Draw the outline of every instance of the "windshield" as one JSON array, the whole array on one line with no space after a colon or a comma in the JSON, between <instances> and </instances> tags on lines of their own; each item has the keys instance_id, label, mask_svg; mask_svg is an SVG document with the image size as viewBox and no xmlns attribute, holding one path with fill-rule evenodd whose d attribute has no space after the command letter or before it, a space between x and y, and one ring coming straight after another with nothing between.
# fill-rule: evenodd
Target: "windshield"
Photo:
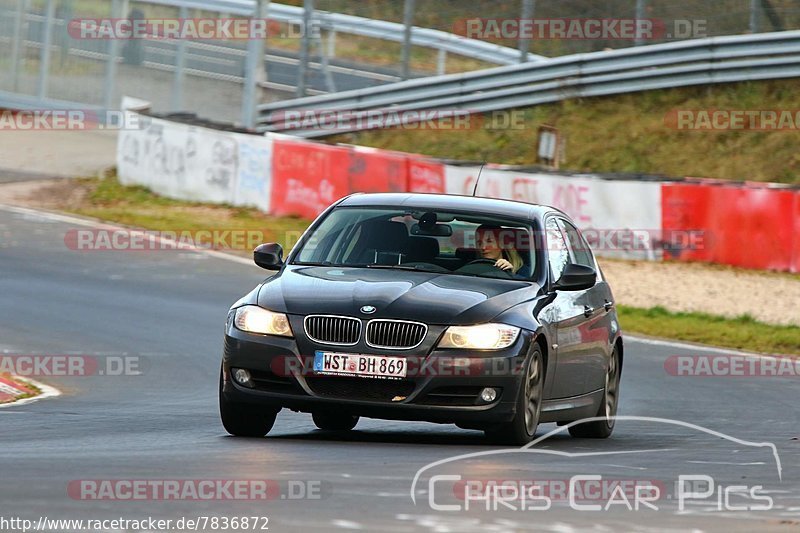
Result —
<instances>
[{"instance_id":1,"label":"windshield","mask_svg":"<svg viewBox=\"0 0 800 533\"><path fill-rule=\"evenodd\" d=\"M305 240L304 244L294 258L293 264L415 270L460 275L526 280L532 278L536 272L537 264L532 230L527 222L474 213L445 212L417 209L399 209L395 207L355 208L340 207L332 211Z\"/></svg>"}]
</instances>

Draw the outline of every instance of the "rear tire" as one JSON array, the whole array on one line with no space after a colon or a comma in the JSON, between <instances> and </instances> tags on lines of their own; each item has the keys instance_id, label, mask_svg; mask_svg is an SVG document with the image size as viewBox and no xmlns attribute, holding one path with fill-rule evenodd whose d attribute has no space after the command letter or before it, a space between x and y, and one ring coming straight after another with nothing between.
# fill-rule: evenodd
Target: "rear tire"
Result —
<instances>
[{"instance_id":1,"label":"rear tire","mask_svg":"<svg viewBox=\"0 0 800 533\"><path fill-rule=\"evenodd\" d=\"M318 429L330 431L348 431L353 429L359 421L359 417L345 413L330 411L316 411L311 414L314 422Z\"/></svg>"},{"instance_id":2,"label":"rear tire","mask_svg":"<svg viewBox=\"0 0 800 533\"><path fill-rule=\"evenodd\" d=\"M219 405L221 421L226 431L231 435L243 437L264 437L272 428L280 409L272 408L257 409L251 405L232 402L225 397L222 387L223 383L222 376L220 373Z\"/></svg>"},{"instance_id":3,"label":"rear tire","mask_svg":"<svg viewBox=\"0 0 800 533\"><path fill-rule=\"evenodd\" d=\"M615 346L611 355L606 373L606 381L603 398L596 417L604 417L604 419L575 425L568 428L570 435L577 438L608 438L613 432L618 404L619 388L621 369L618 348Z\"/></svg>"},{"instance_id":4,"label":"rear tire","mask_svg":"<svg viewBox=\"0 0 800 533\"><path fill-rule=\"evenodd\" d=\"M520 390L518 394L516 413L511 421L494 426L485 430L486 436L495 443L509 445L523 445L529 443L533 438L537 429L540 417L543 392L543 373L544 365L540 347L537 344L524 366L524 375L520 382Z\"/></svg>"}]
</instances>

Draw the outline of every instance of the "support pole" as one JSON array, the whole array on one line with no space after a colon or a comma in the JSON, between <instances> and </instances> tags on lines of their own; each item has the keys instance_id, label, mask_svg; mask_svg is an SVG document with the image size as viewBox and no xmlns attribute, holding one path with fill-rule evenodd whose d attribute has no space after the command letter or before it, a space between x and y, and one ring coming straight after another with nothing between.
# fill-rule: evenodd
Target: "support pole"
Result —
<instances>
[{"instance_id":1,"label":"support pole","mask_svg":"<svg viewBox=\"0 0 800 533\"><path fill-rule=\"evenodd\" d=\"M46 16L44 28L43 44L40 56L40 68L37 89L37 96L40 100L44 100L47 95L47 88L49 77L50 61L52 41L52 29L55 12L55 0L48 0L46 10Z\"/></svg>"},{"instance_id":2,"label":"support pole","mask_svg":"<svg viewBox=\"0 0 800 533\"><path fill-rule=\"evenodd\" d=\"M415 4L415 0L405 0L404 5L404 30L402 52L402 57L401 61L402 65L402 72L401 76L404 81L410 78L410 62L411 42Z\"/></svg>"},{"instance_id":3,"label":"support pole","mask_svg":"<svg viewBox=\"0 0 800 533\"><path fill-rule=\"evenodd\" d=\"M303 33L300 54L296 92L297 97L302 97L306 96L306 80L308 68L311 40L311 22L314 9L314 0L304 0L303 25L302 29Z\"/></svg>"}]
</instances>

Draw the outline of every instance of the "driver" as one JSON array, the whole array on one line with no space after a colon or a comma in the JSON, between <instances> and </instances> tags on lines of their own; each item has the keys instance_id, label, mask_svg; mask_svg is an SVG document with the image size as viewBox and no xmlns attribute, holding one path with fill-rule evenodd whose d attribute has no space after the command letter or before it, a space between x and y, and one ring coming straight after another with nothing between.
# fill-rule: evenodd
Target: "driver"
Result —
<instances>
[{"instance_id":1,"label":"driver","mask_svg":"<svg viewBox=\"0 0 800 533\"><path fill-rule=\"evenodd\" d=\"M482 256L482 258L495 261L494 266L499 269L524 276L531 274L524 272L524 263L520 254L516 249L513 244L514 239L507 235L503 234L504 229L499 226L485 224L478 227L476 231L476 244Z\"/></svg>"}]
</instances>

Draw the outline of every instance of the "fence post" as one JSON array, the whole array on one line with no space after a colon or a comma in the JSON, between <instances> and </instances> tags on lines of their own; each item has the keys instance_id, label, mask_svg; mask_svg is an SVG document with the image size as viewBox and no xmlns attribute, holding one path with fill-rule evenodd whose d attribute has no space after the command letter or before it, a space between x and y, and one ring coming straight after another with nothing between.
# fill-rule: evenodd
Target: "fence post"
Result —
<instances>
[{"instance_id":1,"label":"fence post","mask_svg":"<svg viewBox=\"0 0 800 533\"><path fill-rule=\"evenodd\" d=\"M11 60L12 92L18 92L18 87L20 63L20 57L22 50L22 30L24 22L25 6L25 0L17 0L17 10L15 16L15 25L12 43Z\"/></svg>"},{"instance_id":2,"label":"fence post","mask_svg":"<svg viewBox=\"0 0 800 533\"><path fill-rule=\"evenodd\" d=\"M314 0L304 0L303 23L303 33L300 53L296 94L299 98L306 95L306 77L308 68L310 48L310 23L312 19L312 14L314 10Z\"/></svg>"},{"instance_id":3,"label":"fence post","mask_svg":"<svg viewBox=\"0 0 800 533\"><path fill-rule=\"evenodd\" d=\"M186 39L179 39L176 52L176 60L171 98L171 109L174 111L180 111L183 105L183 93L185 74L186 51L187 45ZM179 17L183 22L189 18L189 12L187 6L183 5L179 8Z\"/></svg>"},{"instance_id":4,"label":"fence post","mask_svg":"<svg viewBox=\"0 0 800 533\"><path fill-rule=\"evenodd\" d=\"M337 35L335 30L332 25L331 25L328 31L327 40L327 55L331 58L335 58L336 50L336 39Z\"/></svg>"},{"instance_id":5,"label":"fence post","mask_svg":"<svg viewBox=\"0 0 800 533\"><path fill-rule=\"evenodd\" d=\"M110 110L114 108L114 96L115 80L117 72L118 44L118 39L113 37L109 40L107 49L108 57L104 87L104 107L106 111ZM112 0L111 7L111 19L122 18L120 11L120 4L119 0Z\"/></svg>"},{"instance_id":6,"label":"fence post","mask_svg":"<svg viewBox=\"0 0 800 533\"><path fill-rule=\"evenodd\" d=\"M759 8L760 0L751 0L750 5L750 12L749 29L750 33L758 33L759 29Z\"/></svg>"},{"instance_id":7,"label":"fence post","mask_svg":"<svg viewBox=\"0 0 800 533\"><path fill-rule=\"evenodd\" d=\"M327 92L336 92L336 88L332 73L331 72L327 52L322 40L321 29L323 25L318 19L314 18L313 23L314 40L320 55L320 60L321 70L324 76Z\"/></svg>"},{"instance_id":8,"label":"fence post","mask_svg":"<svg viewBox=\"0 0 800 533\"><path fill-rule=\"evenodd\" d=\"M256 119L255 112L259 95L259 83L264 66L265 53L264 46L264 39L250 35L247 44L247 53L245 61L245 72L242 99L242 112L241 123L248 128L254 128ZM258 18L266 22L269 0L256 0L256 8L253 18Z\"/></svg>"},{"instance_id":9,"label":"fence post","mask_svg":"<svg viewBox=\"0 0 800 533\"><path fill-rule=\"evenodd\" d=\"M39 100L43 100L47 94L47 87L49 76L50 60L52 41L52 29L55 11L55 0L47 0L46 15L44 30L43 45L40 56L40 65L39 76L37 86L37 96Z\"/></svg>"},{"instance_id":10,"label":"fence post","mask_svg":"<svg viewBox=\"0 0 800 533\"><path fill-rule=\"evenodd\" d=\"M637 21L645 18L645 8L646 0L637 0L636 5L636 12L635 17ZM634 46L642 46L644 43L644 39L637 30L636 37L634 42Z\"/></svg>"},{"instance_id":11,"label":"fence post","mask_svg":"<svg viewBox=\"0 0 800 533\"><path fill-rule=\"evenodd\" d=\"M404 5L404 14L403 18L404 30L402 52L402 72L401 76L404 81L410 78L410 63L411 41L415 4L415 0L405 0Z\"/></svg>"},{"instance_id":12,"label":"fence post","mask_svg":"<svg viewBox=\"0 0 800 533\"><path fill-rule=\"evenodd\" d=\"M443 75L446 73L446 69L447 51L443 48L438 49L437 66L437 75Z\"/></svg>"},{"instance_id":13,"label":"fence post","mask_svg":"<svg viewBox=\"0 0 800 533\"><path fill-rule=\"evenodd\" d=\"M520 63L528 62L528 55L530 43L530 37L524 37L520 34L518 45L518 49L520 53ZM523 0L522 4L521 21L533 19L535 6L534 0ZM523 27L522 21L517 27Z\"/></svg>"}]
</instances>

